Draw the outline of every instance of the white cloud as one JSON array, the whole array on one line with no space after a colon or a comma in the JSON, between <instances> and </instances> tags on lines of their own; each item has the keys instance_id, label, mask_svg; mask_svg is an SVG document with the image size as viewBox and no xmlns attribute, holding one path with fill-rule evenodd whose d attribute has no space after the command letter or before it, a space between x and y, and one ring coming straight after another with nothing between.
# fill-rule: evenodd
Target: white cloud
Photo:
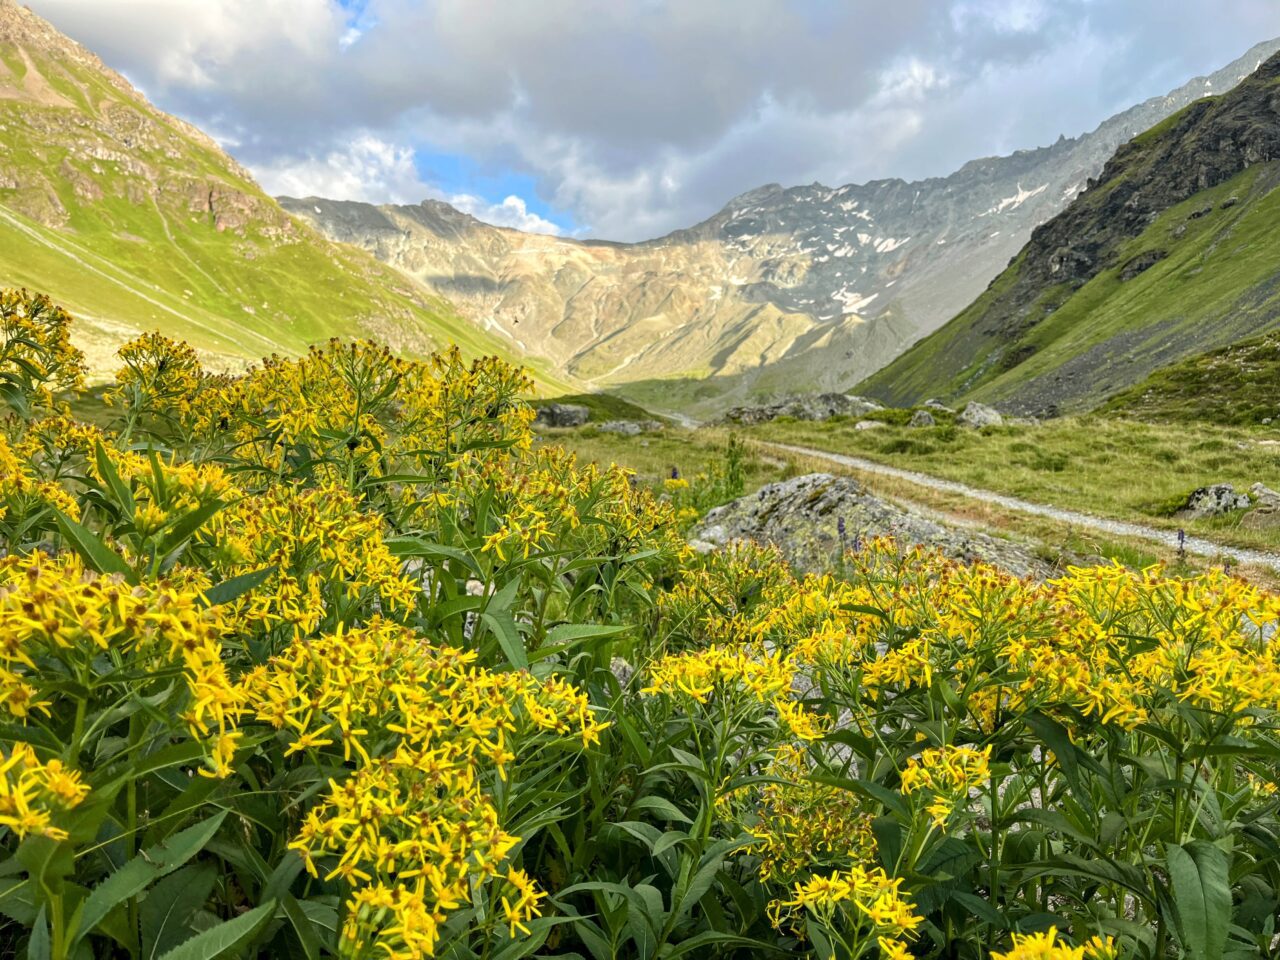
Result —
<instances>
[{"instance_id":1,"label":"white cloud","mask_svg":"<svg viewBox=\"0 0 1280 960\"><path fill-rule=\"evenodd\" d=\"M470 193L449 193L423 181L418 172L413 148L388 142L366 132L355 138L347 148L330 151L326 155L284 159L278 163L257 165L254 171L264 189L273 194L300 197L316 196L331 199L386 203L412 204L427 198L444 200L460 210L488 223L539 233L558 234L562 231L558 225L529 210L523 198L511 194L497 204Z\"/></svg>"},{"instance_id":2,"label":"white cloud","mask_svg":"<svg viewBox=\"0 0 1280 960\"><path fill-rule=\"evenodd\" d=\"M646 0L636 3L599 3L594 0L367 0L355 15L332 0L29 0L34 8L123 70L163 107L214 131L273 188L404 201L435 195L416 178L410 150L467 156L474 168L512 172L535 180L540 195L597 236L628 240L657 235L712 214L732 195L764 183L843 182L946 174L972 158L1044 143L1091 128L1111 113L1227 63L1253 43L1280 33L1280 4L1273 0L894 0ZM526 205L476 201L489 219L534 224ZM464 182L443 185L448 192L479 193Z\"/></svg>"},{"instance_id":3,"label":"white cloud","mask_svg":"<svg viewBox=\"0 0 1280 960\"><path fill-rule=\"evenodd\" d=\"M500 203L492 203L469 194L454 194L442 197L454 207L487 223L529 232L558 235L563 232L558 225L528 210L525 199L510 194Z\"/></svg>"},{"instance_id":4,"label":"white cloud","mask_svg":"<svg viewBox=\"0 0 1280 960\"><path fill-rule=\"evenodd\" d=\"M366 132L356 137L346 148L333 150L324 155L282 159L274 163L255 164L254 171L262 185L269 193L299 197L318 196L331 199L405 203L416 202L431 194L433 189L421 181L414 163L414 150L387 142Z\"/></svg>"}]
</instances>

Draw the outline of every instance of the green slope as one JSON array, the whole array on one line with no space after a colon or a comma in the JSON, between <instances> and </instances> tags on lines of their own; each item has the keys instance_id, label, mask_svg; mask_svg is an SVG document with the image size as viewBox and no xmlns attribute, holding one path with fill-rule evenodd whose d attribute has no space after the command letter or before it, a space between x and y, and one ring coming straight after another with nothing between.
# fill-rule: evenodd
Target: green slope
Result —
<instances>
[{"instance_id":1,"label":"green slope","mask_svg":"<svg viewBox=\"0 0 1280 960\"><path fill-rule=\"evenodd\" d=\"M415 354L456 342L468 353L517 354L516 349L465 320L446 302L360 251L332 243L286 213L254 183L249 174L198 130L153 108L121 78L39 18L8 0L0 2L0 285L22 285L48 293L80 319L78 335L98 371L111 367L110 353L119 342L144 328L187 339L212 359L230 366L274 352L295 353L331 336L368 336ZM551 387L567 385L538 371Z\"/></svg>"},{"instance_id":2,"label":"green slope","mask_svg":"<svg viewBox=\"0 0 1280 960\"><path fill-rule=\"evenodd\" d=\"M1156 422L1205 422L1238 426L1280 422L1280 333L1274 332L1173 364L1158 371L1140 383L1114 397L1103 406L1104 411Z\"/></svg>"},{"instance_id":3,"label":"green slope","mask_svg":"<svg viewBox=\"0 0 1280 960\"><path fill-rule=\"evenodd\" d=\"M934 396L984 400L1017 412L1052 413L1088 409L1171 363L1280 327L1280 246L1273 241L1280 216L1280 106L1277 87L1280 59L1273 58L1232 93L1198 102L1122 147L1099 178L1058 217L1039 227L1018 257L968 309L861 385L857 390L903 405Z\"/></svg>"}]
</instances>

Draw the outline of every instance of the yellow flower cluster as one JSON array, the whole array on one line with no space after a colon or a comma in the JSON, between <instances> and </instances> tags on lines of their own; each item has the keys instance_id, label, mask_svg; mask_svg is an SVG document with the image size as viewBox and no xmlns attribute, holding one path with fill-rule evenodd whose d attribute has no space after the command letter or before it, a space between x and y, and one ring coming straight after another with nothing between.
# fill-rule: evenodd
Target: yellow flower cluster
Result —
<instances>
[{"instance_id":1,"label":"yellow flower cluster","mask_svg":"<svg viewBox=\"0 0 1280 960\"><path fill-rule=\"evenodd\" d=\"M14 743L7 754L0 748L0 827L9 829L21 839L34 834L56 840L66 840L67 832L53 823L56 816L79 805L89 793L89 787L81 782L79 772L66 768L58 758L41 763L30 745L19 741Z\"/></svg>"},{"instance_id":2,"label":"yellow flower cluster","mask_svg":"<svg viewBox=\"0 0 1280 960\"><path fill-rule=\"evenodd\" d=\"M157 332L143 334L120 347L117 354L125 365L116 373L115 385L103 395L108 404L132 405L140 413L149 413L181 419L190 418L197 400L204 375L195 351L186 343L173 341Z\"/></svg>"},{"instance_id":3,"label":"yellow flower cluster","mask_svg":"<svg viewBox=\"0 0 1280 960\"><path fill-rule=\"evenodd\" d=\"M927 810L936 826L943 827L953 814L958 804L963 804L969 799L970 791L978 789L987 783L990 776L989 764L991 746L979 750L969 747L946 746L924 750L919 757L910 758L901 775L901 792L907 795L926 792L931 796Z\"/></svg>"},{"instance_id":4,"label":"yellow flower cluster","mask_svg":"<svg viewBox=\"0 0 1280 960\"><path fill-rule=\"evenodd\" d=\"M521 370L492 357L466 364L456 349L419 361L397 357L385 348L362 342L344 343L334 340L298 359L271 358L244 376L207 389L195 429L204 436L222 439L238 458L270 471L282 471L290 455L323 461L319 478L346 483L387 476L407 466L441 471L464 451L472 458L500 460L531 445L533 410L518 398L533 386Z\"/></svg>"},{"instance_id":5,"label":"yellow flower cluster","mask_svg":"<svg viewBox=\"0 0 1280 960\"><path fill-rule=\"evenodd\" d=\"M788 922L795 924L799 916L807 913L832 935L844 940L850 956L859 956L864 945L875 942L885 958L909 957L904 940L923 922L911 901L901 894L901 878L891 878L880 868L867 868L857 865L847 870L817 876L794 885L791 900L774 900L769 907L770 919L779 930Z\"/></svg>"},{"instance_id":6,"label":"yellow flower cluster","mask_svg":"<svg viewBox=\"0 0 1280 960\"><path fill-rule=\"evenodd\" d=\"M1056 928L1051 927L1048 931L1035 934L1013 934L1013 947L1008 952L992 952L992 960L1117 960L1122 955L1112 938L1094 937L1080 947L1073 947L1059 940Z\"/></svg>"},{"instance_id":7,"label":"yellow flower cluster","mask_svg":"<svg viewBox=\"0 0 1280 960\"><path fill-rule=\"evenodd\" d=\"M760 878L767 882L788 882L798 875L809 871L817 864L868 862L875 854L875 842L871 829L871 816L861 807L856 794L812 780L813 770L806 751L794 745L787 744L778 748L765 773L765 783L753 797L747 789L738 793L748 796L747 809L738 815L755 841L749 849L760 858Z\"/></svg>"},{"instance_id":8,"label":"yellow flower cluster","mask_svg":"<svg viewBox=\"0 0 1280 960\"><path fill-rule=\"evenodd\" d=\"M183 673L190 696L182 718L196 735L227 732L241 714L243 696L229 677L221 655L223 624L216 610L205 607L202 582L161 582L132 588L115 578L93 574L76 555L46 556L38 553L0 559L0 697L10 716L24 721L34 709L47 712L48 702L41 699L40 682L47 674L38 664L48 657L74 661L87 671L96 657L108 651L119 657L137 653L145 664L173 666ZM217 772L224 775L228 769L215 765Z\"/></svg>"},{"instance_id":9,"label":"yellow flower cluster","mask_svg":"<svg viewBox=\"0 0 1280 960\"><path fill-rule=\"evenodd\" d=\"M0 378L19 389L30 403L46 407L51 405L53 392L77 389L83 385L85 370L84 356L72 345L70 337L71 317L61 308L53 304L47 296L4 287L0 292Z\"/></svg>"},{"instance_id":10,"label":"yellow flower cluster","mask_svg":"<svg viewBox=\"0 0 1280 960\"><path fill-rule=\"evenodd\" d=\"M281 622L301 633L313 632L334 604L367 590L378 596L391 609L406 610L416 599L418 588L400 572L400 565L384 542L381 518L363 511L357 498L340 486L334 484L304 489L286 485L273 486L260 495L242 498L213 517L202 529L198 540L211 552L213 568L225 579L271 567L275 570L261 588L230 605L231 614L246 627L268 627Z\"/></svg>"},{"instance_id":11,"label":"yellow flower cluster","mask_svg":"<svg viewBox=\"0 0 1280 960\"><path fill-rule=\"evenodd\" d=\"M325 861L325 879L342 878L353 886L353 909L343 933L345 951L357 957L373 945L390 956L431 956L445 916L471 899L476 883L495 878L519 839L503 831L498 813L483 789L483 771L492 770L504 779L510 764L541 735L578 737L584 747L598 740L603 725L593 719L586 696L561 680L540 681L525 673L495 673L475 666L475 652L429 645L411 631L381 619L360 629L293 643L288 651L247 675L244 686L255 716L282 732L288 743L285 755L329 752L357 765L346 780L331 780L326 798L308 812L291 848L300 853L312 875L319 875L318 861ZM537 914L540 894L525 874L510 869L504 876L516 895L504 897L505 914L513 932Z\"/></svg>"},{"instance_id":12,"label":"yellow flower cluster","mask_svg":"<svg viewBox=\"0 0 1280 960\"><path fill-rule=\"evenodd\" d=\"M54 508L74 519L79 518L79 507L73 497L57 482L43 479L32 466L28 458L20 455L4 436L0 434L0 520L6 521L6 525L20 526L34 514Z\"/></svg>"}]
</instances>

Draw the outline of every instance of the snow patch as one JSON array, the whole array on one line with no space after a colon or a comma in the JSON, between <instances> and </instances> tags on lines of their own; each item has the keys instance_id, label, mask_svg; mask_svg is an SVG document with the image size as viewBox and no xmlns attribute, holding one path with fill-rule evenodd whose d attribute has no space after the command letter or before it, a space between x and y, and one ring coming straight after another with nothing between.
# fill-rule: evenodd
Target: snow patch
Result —
<instances>
[{"instance_id":1,"label":"snow patch","mask_svg":"<svg viewBox=\"0 0 1280 960\"><path fill-rule=\"evenodd\" d=\"M987 211L985 215L999 214L1017 208L1030 199L1045 191L1049 187L1047 183L1032 190L1024 190L1019 182L1016 193L1012 196L1002 199L997 204Z\"/></svg>"}]
</instances>

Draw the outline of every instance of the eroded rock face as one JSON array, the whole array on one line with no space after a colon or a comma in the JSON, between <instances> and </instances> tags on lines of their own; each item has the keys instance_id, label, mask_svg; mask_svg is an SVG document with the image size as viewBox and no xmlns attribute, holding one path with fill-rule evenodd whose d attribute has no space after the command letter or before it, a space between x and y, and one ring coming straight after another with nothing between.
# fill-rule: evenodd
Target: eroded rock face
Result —
<instances>
[{"instance_id":1,"label":"eroded rock face","mask_svg":"<svg viewBox=\"0 0 1280 960\"><path fill-rule=\"evenodd\" d=\"M763 423L785 416L804 421L821 421L836 416L862 416L884 409L883 405L864 397L834 393L824 393L811 395L793 395L768 404L736 407L728 411L723 418L725 422L746 425Z\"/></svg>"},{"instance_id":2,"label":"eroded rock face","mask_svg":"<svg viewBox=\"0 0 1280 960\"><path fill-rule=\"evenodd\" d=\"M654 420L637 421L633 420L613 420L600 423L596 427L599 431L619 434L625 436L638 436L643 433L659 431L663 430L663 424Z\"/></svg>"},{"instance_id":3,"label":"eroded rock face","mask_svg":"<svg viewBox=\"0 0 1280 960\"><path fill-rule=\"evenodd\" d=\"M741 539L776 545L796 568L803 571L830 570L845 549L855 549L860 541L889 534L904 544L921 544L966 562L983 561L1018 575L1043 579L1051 575L1053 569L1024 545L940 523L908 512L867 493L855 479L816 473L769 485L755 493L710 511L690 539L716 548ZM840 537L840 524L843 519L845 535Z\"/></svg>"},{"instance_id":4,"label":"eroded rock face","mask_svg":"<svg viewBox=\"0 0 1280 960\"><path fill-rule=\"evenodd\" d=\"M590 410L584 406L572 404L551 403L539 408L534 424L538 426L564 428L577 427L586 423L590 417Z\"/></svg>"}]
</instances>

